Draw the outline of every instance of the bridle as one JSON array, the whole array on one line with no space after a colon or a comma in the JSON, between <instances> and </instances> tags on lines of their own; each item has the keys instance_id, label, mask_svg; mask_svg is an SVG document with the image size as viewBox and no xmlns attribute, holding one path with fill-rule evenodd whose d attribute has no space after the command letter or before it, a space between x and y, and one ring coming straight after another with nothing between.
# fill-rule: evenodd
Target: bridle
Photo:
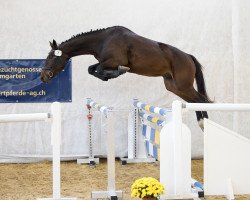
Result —
<instances>
[{"instance_id":1,"label":"bridle","mask_svg":"<svg viewBox=\"0 0 250 200\"><path fill-rule=\"evenodd\" d=\"M56 59L59 59L59 61L63 66L63 59L61 58L65 57L63 58L68 58L68 55L64 53L60 50L54 50L54 56L56 56ZM46 67L46 65L43 69L43 70L48 71L49 78L52 78L54 74L53 75L52 69L54 68L50 67Z\"/></svg>"}]
</instances>

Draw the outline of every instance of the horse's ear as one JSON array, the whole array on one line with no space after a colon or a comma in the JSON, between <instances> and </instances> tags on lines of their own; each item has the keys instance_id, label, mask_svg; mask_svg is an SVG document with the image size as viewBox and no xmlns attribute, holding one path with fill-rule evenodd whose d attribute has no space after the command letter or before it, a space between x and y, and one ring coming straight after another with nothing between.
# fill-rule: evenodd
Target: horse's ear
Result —
<instances>
[{"instance_id":1,"label":"horse's ear","mask_svg":"<svg viewBox=\"0 0 250 200\"><path fill-rule=\"evenodd\" d=\"M52 49L54 49L54 47L52 43L50 42L49 42Z\"/></svg>"},{"instance_id":2,"label":"horse's ear","mask_svg":"<svg viewBox=\"0 0 250 200\"><path fill-rule=\"evenodd\" d=\"M57 43L53 38L53 45L55 50L59 48L58 47Z\"/></svg>"}]
</instances>

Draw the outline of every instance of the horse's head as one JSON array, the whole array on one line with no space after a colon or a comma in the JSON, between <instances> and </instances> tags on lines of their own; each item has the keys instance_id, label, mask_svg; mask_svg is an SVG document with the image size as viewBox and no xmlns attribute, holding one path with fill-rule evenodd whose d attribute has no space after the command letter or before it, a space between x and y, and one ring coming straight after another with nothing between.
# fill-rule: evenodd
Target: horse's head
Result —
<instances>
[{"instance_id":1,"label":"horse's head","mask_svg":"<svg viewBox=\"0 0 250 200\"><path fill-rule=\"evenodd\" d=\"M46 83L47 83L60 72L64 69L65 65L68 60L68 56L59 49L57 44L55 40L54 39L52 44L50 41L50 44L52 48L47 58L46 57L45 65L42 69L41 76L41 80Z\"/></svg>"}]
</instances>

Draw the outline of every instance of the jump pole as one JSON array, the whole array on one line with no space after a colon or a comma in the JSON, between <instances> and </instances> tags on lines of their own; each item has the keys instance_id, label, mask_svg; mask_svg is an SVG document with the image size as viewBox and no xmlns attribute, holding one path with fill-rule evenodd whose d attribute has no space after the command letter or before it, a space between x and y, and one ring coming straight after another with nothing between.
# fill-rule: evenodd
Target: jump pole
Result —
<instances>
[{"instance_id":1,"label":"jump pole","mask_svg":"<svg viewBox=\"0 0 250 200\"><path fill-rule=\"evenodd\" d=\"M183 107L190 111L250 111L250 104L242 104L224 103L187 103L183 104Z\"/></svg>"},{"instance_id":2,"label":"jump pole","mask_svg":"<svg viewBox=\"0 0 250 200\"><path fill-rule=\"evenodd\" d=\"M58 102L54 102L51 106L51 113L40 113L20 114L16 114L0 115L0 123L15 122L19 122L40 121L51 121L51 140L53 155L53 167L53 198L37 198L37 200L76 200L76 198L61 198L60 189L60 156L61 134L61 104Z\"/></svg>"},{"instance_id":3,"label":"jump pole","mask_svg":"<svg viewBox=\"0 0 250 200\"><path fill-rule=\"evenodd\" d=\"M49 113L32 113L30 114L10 114L0 115L0 123L16 122L20 122L37 121L46 121L49 117L50 119Z\"/></svg>"}]
</instances>

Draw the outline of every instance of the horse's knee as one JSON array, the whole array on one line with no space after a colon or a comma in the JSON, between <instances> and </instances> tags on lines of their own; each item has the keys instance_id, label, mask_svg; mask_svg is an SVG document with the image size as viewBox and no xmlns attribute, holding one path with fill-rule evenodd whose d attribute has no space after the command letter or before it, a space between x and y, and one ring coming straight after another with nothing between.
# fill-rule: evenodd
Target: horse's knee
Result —
<instances>
[{"instance_id":1,"label":"horse's knee","mask_svg":"<svg viewBox=\"0 0 250 200\"><path fill-rule=\"evenodd\" d=\"M89 67L88 69L88 73L92 75L94 71L93 68Z\"/></svg>"},{"instance_id":2,"label":"horse's knee","mask_svg":"<svg viewBox=\"0 0 250 200\"><path fill-rule=\"evenodd\" d=\"M88 73L92 75L94 74L98 64L94 64L96 65L92 65L88 67Z\"/></svg>"},{"instance_id":3,"label":"horse's knee","mask_svg":"<svg viewBox=\"0 0 250 200\"><path fill-rule=\"evenodd\" d=\"M104 69L102 65L101 64L97 66L95 71L97 72L95 73L102 74L103 74Z\"/></svg>"}]
</instances>

